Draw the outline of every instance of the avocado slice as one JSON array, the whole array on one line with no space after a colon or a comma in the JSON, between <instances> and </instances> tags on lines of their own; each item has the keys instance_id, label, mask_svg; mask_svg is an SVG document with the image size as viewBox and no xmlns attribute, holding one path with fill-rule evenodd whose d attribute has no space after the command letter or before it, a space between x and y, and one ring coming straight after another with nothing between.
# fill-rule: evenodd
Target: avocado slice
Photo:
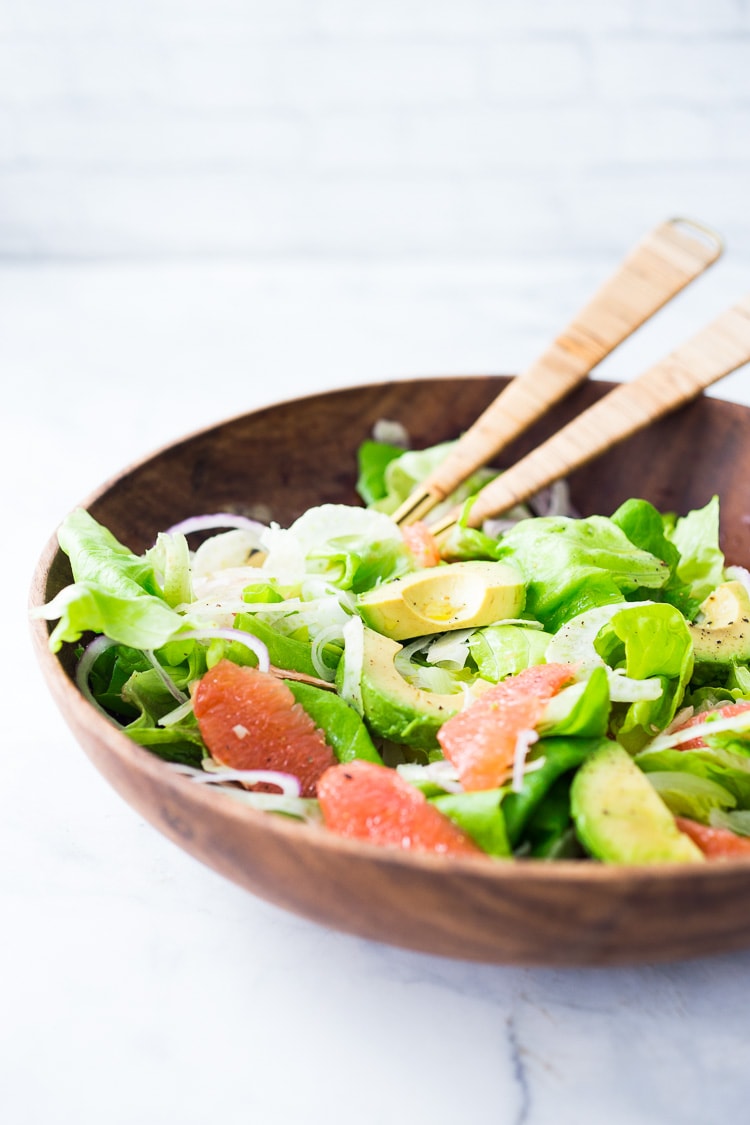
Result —
<instances>
[{"instance_id":1,"label":"avocado slice","mask_svg":"<svg viewBox=\"0 0 750 1125\"><path fill-rule=\"evenodd\" d=\"M517 617L525 603L525 586L522 577L515 569L504 563L491 561L463 561L420 570L383 584L358 597L358 610L366 625L394 640L398 640L471 627L482 627L505 619Z\"/></svg>"},{"instance_id":2,"label":"avocado slice","mask_svg":"<svg viewBox=\"0 0 750 1125\"><path fill-rule=\"evenodd\" d=\"M399 643L364 626L363 635L363 660L360 682L361 702L365 721L373 733L392 742L407 743L420 749L434 749L438 747L437 732L443 723L463 707L464 694L444 694L425 691L412 685L398 672L394 662L402 647ZM341 683L346 673L346 651L338 667L337 682Z\"/></svg>"},{"instance_id":3,"label":"avocado slice","mask_svg":"<svg viewBox=\"0 0 750 1125\"><path fill-rule=\"evenodd\" d=\"M696 663L719 664L723 665L750 660L750 594L741 582L731 581L718 585L701 605L699 621L689 626L693 641Z\"/></svg>"},{"instance_id":4,"label":"avocado slice","mask_svg":"<svg viewBox=\"0 0 750 1125\"><path fill-rule=\"evenodd\" d=\"M609 863L633 864L663 862L703 862L703 855L694 843L678 829L673 816L643 773L624 749L617 743L605 739L589 756L575 775L571 788L571 811L579 840L594 857Z\"/></svg>"}]
</instances>

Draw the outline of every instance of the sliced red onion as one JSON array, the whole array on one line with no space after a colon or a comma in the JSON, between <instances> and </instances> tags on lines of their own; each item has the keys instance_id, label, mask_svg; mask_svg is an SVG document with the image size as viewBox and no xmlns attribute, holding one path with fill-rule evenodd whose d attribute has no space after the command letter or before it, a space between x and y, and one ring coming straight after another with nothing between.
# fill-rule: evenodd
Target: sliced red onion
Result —
<instances>
[{"instance_id":1,"label":"sliced red onion","mask_svg":"<svg viewBox=\"0 0 750 1125\"><path fill-rule=\"evenodd\" d=\"M235 528L251 530L259 534L267 530L267 526L258 521L233 513L224 512L213 514L208 514L186 518L167 529L167 534L181 533L185 535L200 531L224 528Z\"/></svg>"},{"instance_id":2,"label":"sliced red onion","mask_svg":"<svg viewBox=\"0 0 750 1125\"><path fill-rule=\"evenodd\" d=\"M214 639L222 639L230 641L236 641L243 644L257 656L259 670L266 672L270 671L270 661L267 646L255 636L242 630L226 628L207 628L182 632L174 635L170 640L177 642L189 639L207 641Z\"/></svg>"},{"instance_id":3,"label":"sliced red onion","mask_svg":"<svg viewBox=\"0 0 750 1125\"><path fill-rule=\"evenodd\" d=\"M323 658L323 649L327 643L335 640L343 645L343 626L336 623L321 630L313 642L311 650L311 660L319 677L323 680L332 683L335 679L336 672L326 664Z\"/></svg>"},{"instance_id":4,"label":"sliced red onion","mask_svg":"<svg viewBox=\"0 0 750 1125\"><path fill-rule=\"evenodd\" d=\"M279 787L284 796L300 797L301 793L301 784L296 776L278 771L268 770L231 770L227 769L213 773L206 773L193 777L196 782L204 784L220 784L224 782L240 782L246 785L269 784Z\"/></svg>"},{"instance_id":5,"label":"sliced red onion","mask_svg":"<svg viewBox=\"0 0 750 1125\"><path fill-rule=\"evenodd\" d=\"M546 758L540 757L530 762L526 761L524 768L524 775L534 772L542 768L546 762Z\"/></svg>"},{"instance_id":6,"label":"sliced red onion","mask_svg":"<svg viewBox=\"0 0 750 1125\"><path fill-rule=\"evenodd\" d=\"M193 711L193 701L189 697L186 701L173 710L157 720L157 725L165 728L173 725L179 722Z\"/></svg>"},{"instance_id":7,"label":"sliced red onion","mask_svg":"<svg viewBox=\"0 0 750 1125\"><path fill-rule=\"evenodd\" d=\"M323 817L317 800L313 798L293 797L282 794L232 787L227 787L220 790L227 798L266 813L281 813L312 826L322 825Z\"/></svg>"},{"instance_id":8,"label":"sliced red onion","mask_svg":"<svg viewBox=\"0 0 750 1125\"><path fill-rule=\"evenodd\" d=\"M662 732L663 735L670 735L679 729L693 717L695 710L693 706L687 706L679 710L672 721Z\"/></svg>"},{"instance_id":9,"label":"sliced red onion","mask_svg":"<svg viewBox=\"0 0 750 1125\"><path fill-rule=\"evenodd\" d=\"M743 734L750 734L750 710L727 718L713 720L707 719L706 724L696 724L673 732L669 734L663 733L659 735L644 749L649 752L659 750L670 749L696 738L733 731ZM707 718L712 712L707 712Z\"/></svg>"},{"instance_id":10,"label":"sliced red onion","mask_svg":"<svg viewBox=\"0 0 750 1125\"><path fill-rule=\"evenodd\" d=\"M153 651L144 649L144 653L156 672L167 690L178 703L183 704L188 702L188 696L178 688L162 666L157 660Z\"/></svg>"},{"instance_id":11,"label":"sliced red onion","mask_svg":"<svg viewBox=\"0 0 750 1125\"><path fill-rule=\"evenodd\" d=\"M422 781L431 781L447 792L457 794L464 791L455 766L447 760L439 760L422 765L416 763L404 763L396 767L399 774L406 780L413 784L417 784Z\"/></svg>"},{"instance_id":12,"label":"sliced red onion","mask_svg":"<svg viewBox=\"0 0 750 1125\"><path fill-rule=\"evenodd\" d=\"M513 792L521 792L523 785L523 780L526 764L526 756L530 747L538 740L539 736L533 729L520 730L517 735L514 756L511 788Z\"/></svg>"},{"instance_id":13,"label":"sliced red onion","mask_svg":"<svg viewBox=\"0 0 750 1125\"><path fill-rule=\"evenodd\" d=\"M172 764L175 771L189 777L194 781L200 784L221 784L227 782L240 782L247 785L268 784L274 785L281 789L282 796L299 797L301 793L301 786L297 777L285 772L270 770L243 770L224 768L220 767L209 771L199 770L180 764Z\"/></svg>"},{"instance_id":14,"label":"sliced red onion","mask_svg":"<svg viewBox=\"0 0 750 1125\"><path fill-rule=\"evenodd\" d=\"M124 726L111 716L98 702L93 695L89 685L89 676L94 664L101 654L119 643L106 636L98 636L85 649L77 664L75 676L76 683L80 691L91 705L114 725L120 727Z\"/></svg>"}]
</instances>

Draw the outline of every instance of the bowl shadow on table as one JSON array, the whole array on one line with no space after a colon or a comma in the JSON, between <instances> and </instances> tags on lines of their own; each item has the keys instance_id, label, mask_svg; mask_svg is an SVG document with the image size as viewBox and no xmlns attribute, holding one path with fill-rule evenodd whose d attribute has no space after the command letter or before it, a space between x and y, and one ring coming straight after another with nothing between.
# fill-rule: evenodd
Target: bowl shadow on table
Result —
<instances>
[{"instance_id":1,"label":"bowl shadow on table","mask_svg":"<svg viewBox=\"0 0 750 1125\"><path fill-rule=\"evenodd\" d=\"M48 652L46 623L33 625L36 650L48 684L68 724L93 763L128 803L180 847L253 893L325 925L403 947L463 959L523 965L610 965L693 957L750 946L750 863L738 861L702 866L607 867L593 863L504 863L410 855L343 840L283 818L264 815L178 776L154 756L129 741L90 706L74 686L71 647L57 657ZM401 422L417 448L459 436L499 392L502 377L468 376L393 382L356 387L281 403L206 429L155 453L103 485L85 503L94 516L137 552L147 548L161 529L195 513L230 510L287 524L309 507L322 503L359 503L354 487L357 449L380 418ZM580 514L611 513L624 499L641 495L661 509L683 513L719 494L722 508L722 545L729 563L750 562L750 408L704 397L627 441L570 477L572 501ZM509 465L606 392L612 384L592 382L579 389L503 454L498 464ZM33 579L32 602L50 599L71 577L66 557L50 542Z\"/></svg>"}]
</instances>

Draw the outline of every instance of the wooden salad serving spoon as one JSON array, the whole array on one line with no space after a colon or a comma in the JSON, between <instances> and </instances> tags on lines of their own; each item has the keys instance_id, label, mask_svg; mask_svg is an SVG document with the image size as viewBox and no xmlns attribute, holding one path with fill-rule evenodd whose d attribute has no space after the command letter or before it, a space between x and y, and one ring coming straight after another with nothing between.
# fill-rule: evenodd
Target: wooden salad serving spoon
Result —
<instances>
[{"instance_id":1,"label":"wooden salad serving spoon","mask_svg":"<svg viewBox=\"0 0 750 1125\"><path fill-rule=\"evenodd\" d=\"M442 463L412 493L393 516L402 525L422 519L476 469L485 464L542 415L585 380L594 367L722 254L723 244L720 236L706 226L688 219L672 219L657 226L626 257L617 270L538 359L525 372L513 380L468 429ZM518 496L505 503L509 491L498 487L481 491L482 503L475 502L470 520L473 524L512 505ZM545 484L568 471L573 465L563 465L560 450L552 450L543 461L550 469L542 474L539 462L534 462L535 472L545 476ZM640 400L634 405L627 399L612 406L614 414L621 409L641 417ZM591 457L613 442L615 425L609 420L606 441L591 452ZM573 439L577 456L584 428L562 443L568 450ZM661 383L653 390L654 405L670 393ZM456 520L453 512L432 529L445 531ZM688 348L696 345L699 350L714 341L697 338ZM682 399L649 416L654 418L686 400ZM524 485L517 472L514 479L516 491ZM713 378L695 388L694 395L712 382ZM523 494L529 496L543 485L535 485ZM722 335L721 324L716 322L714 336Z\"/></svg>"},{"instance_id":2,"label":"wooden salad serving spoon","mask_svg":"<svg viewBox=\"0 0 750 1125\"><path fill-rule=\"evenodd\" d=\"M532 496L542 488L568 474L637 431L697 397L706 388L750 361L750 298L750 294L632 382L620 384L541 445L494 479L479 492L468 513L468 525L479 528L485 519L499 514ZM456 508L430 527L433 535L439 536L448 531L459 518L461 508Z\"/></svg>"}]
</instances>

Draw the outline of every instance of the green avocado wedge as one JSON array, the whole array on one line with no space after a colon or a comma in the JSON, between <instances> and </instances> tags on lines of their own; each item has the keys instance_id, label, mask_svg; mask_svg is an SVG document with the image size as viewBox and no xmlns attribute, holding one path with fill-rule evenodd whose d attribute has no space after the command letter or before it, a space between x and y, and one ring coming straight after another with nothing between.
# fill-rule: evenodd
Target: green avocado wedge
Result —
<instances>
[{"instance_id":1,"label":"green avocado wedge","mask_svg":"<svg viewBox=\"0 0 750 1125\"><path fill-rule=\"evenodd\" d=\"M402 647L399 643L364 626L363 633L363 656L359 687L362 713L368 728L377 736L402 744L408 744L418 749L429 750L438 748L437 732L444 722L459 711L463 704L464 694L444 694L425 691L410 684L395 667L394 660ZM341 685L347 673L347 657L346 652L338 668L337 685Z\"/></svg>"},{"instance_id":2,"label":"green avocado wedge","mask_svg":"<svg viewBox=\"0 0 750 1125\"><path fill-rule=\"evenodd\" d=\"M718 585L701 605L699 621L688 627L692 638L696 663L729 665L750 660L750 595L740 581L730 581Z\"/></svg>"},{"instance_id":3,"label":"green avocado wedge","mask_svg":"<svg viewBox=\"0 0 750 1125\"><path fill-rule=\"evenodd\" d=\"M615 742L605 742L600 745L583 764L575 775L571 788L571 811L579 840L590 854L605 863L624 864L645 864L661 862L686 863L703 862L703 855L693 842L678 829L672 814L625 749Z\"/></svg>"},{"instance_id":4,"label":"green avocado wedge","mask_svg":"<svg viewBox=\"0 0 750 1125\"><path fill-rule=\"evenodd\" d=\"M516 618L523 608L525 600L524 583L518 571L504 563L489 561L464 561L423 569L382 584L361 595L358 600L358 612L367 626L395 640L399 640L466 628L486 626L502 620Z\"/></svg>"}]
</instances>

